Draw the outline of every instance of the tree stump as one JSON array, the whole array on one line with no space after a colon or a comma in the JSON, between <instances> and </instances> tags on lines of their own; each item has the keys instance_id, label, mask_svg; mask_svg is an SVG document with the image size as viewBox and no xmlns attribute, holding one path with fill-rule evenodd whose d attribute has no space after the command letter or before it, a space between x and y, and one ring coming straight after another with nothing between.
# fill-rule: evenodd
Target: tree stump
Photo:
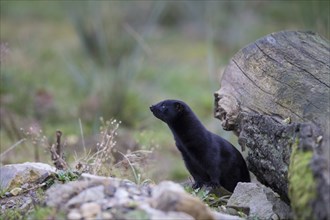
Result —
<instances>
[{"instance_id":1,"label":"tree stump","mask_svg":"<svg viewBox=\"0 0 330 220\"><path fill-rule=\"evenodd\" d=\"M249 170L254 173L260 182L270 187L280 195L283 200L291 204L296 219L329 219L329 188L330 183L329 174L330 159L329 150L330 76L330 48L328 40L312 32L284 31L268 35L248 45L237 53L230 61L222 76L220 90L215 93L215 117L221 120L224 129L234 131L242 148L249 148L247 159Z\"/></svg>"}]
</instances>

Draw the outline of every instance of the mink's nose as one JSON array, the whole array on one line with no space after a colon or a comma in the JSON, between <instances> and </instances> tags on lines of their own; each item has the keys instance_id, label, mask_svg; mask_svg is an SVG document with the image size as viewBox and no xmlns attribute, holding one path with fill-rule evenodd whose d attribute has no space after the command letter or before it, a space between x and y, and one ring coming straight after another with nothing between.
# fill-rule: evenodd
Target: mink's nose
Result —
<instances>
[{"instance_id":1,"label":"mink's nose","mask_svg":"<svg viewBox=\"0 0 330 220\"><path fill-rule=\"evenodd\" d=\"M153 105L149 107L152 112L153 112L154 108L154 105Z\"/></svg>"}]
</instances>

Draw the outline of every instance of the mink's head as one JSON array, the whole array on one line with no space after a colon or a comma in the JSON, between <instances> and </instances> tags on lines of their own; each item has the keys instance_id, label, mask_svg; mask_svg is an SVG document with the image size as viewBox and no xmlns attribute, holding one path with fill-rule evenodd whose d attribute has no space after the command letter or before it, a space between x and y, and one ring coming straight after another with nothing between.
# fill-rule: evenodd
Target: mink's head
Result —
<instances>
[{"instance_id":1,"label":"mink's head","mask_svg":"<svg viewBox=\"0 0 330 220\"><path fill-rule=\"evenodd\" d=\"M189 107L183 102L178 100L165 100L151 106L150 109L154 115L156 117L166 123L171 123L177 120L182 117Z\"/></svg>"}]
</instances>

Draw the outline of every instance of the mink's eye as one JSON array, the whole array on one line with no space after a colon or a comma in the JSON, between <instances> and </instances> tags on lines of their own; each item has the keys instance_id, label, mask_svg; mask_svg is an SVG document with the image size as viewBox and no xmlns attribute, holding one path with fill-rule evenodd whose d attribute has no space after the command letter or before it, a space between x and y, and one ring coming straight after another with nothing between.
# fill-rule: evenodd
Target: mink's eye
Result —
<instances>
[{"instance_id":1,"label":"mink's eye","mask_svg":"<svg viewBox=\"0 0 330 220\"><path fill-rule=\"evenodd\" d=\"M168 110L167 105L165 104L161 104L160 109L161 112L166 113Z\"/></svg>"}]
</instances>

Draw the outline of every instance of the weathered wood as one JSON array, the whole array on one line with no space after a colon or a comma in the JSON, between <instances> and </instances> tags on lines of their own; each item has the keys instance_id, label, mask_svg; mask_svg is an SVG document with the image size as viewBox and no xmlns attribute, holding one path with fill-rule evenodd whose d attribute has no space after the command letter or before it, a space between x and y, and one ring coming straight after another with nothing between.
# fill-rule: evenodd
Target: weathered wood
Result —
<instances>
[{"instance_id":1,"label":"weathered wood","mask_svg":"<svg viewBox=\"0 0 330 220\"><path fill-rule=\"evenodd\" d=\"M234 56L225 70L221 80L221 89L215 93L215 116L221 120L224 129L234 131L239 137L239 143L243 148L248 146L249 150L247 159L249 168L257 177L259 181L274 189L284 200L289 201L290 196L292 208L298 212L301 208L307 211L303 216L296 213L296 217L313 217L319 219L330 218L329 209L329 188L330 182L329 171L330 161L329 156L330 71L329 54L330 50L329 41L314 33L308 32L284 31L268 35L245 47ZM305 201L292 201L301 191L306 190L306 186L312 189L315 184L315 192ZM307 168L306 172L310 171L312 179L310 184L299 185L294 182L298 179L302 182L306 181L303 176L295 176L302 168ZM309 158L306 164L302 159L292 158L301 156L303 152L303 159ZM305 156L307 152L312 152L310 157ZM295 149L295 154L291 155L292 149ZM305 209L304 205L311 207Z\"/></svg>"}]
</instances>

